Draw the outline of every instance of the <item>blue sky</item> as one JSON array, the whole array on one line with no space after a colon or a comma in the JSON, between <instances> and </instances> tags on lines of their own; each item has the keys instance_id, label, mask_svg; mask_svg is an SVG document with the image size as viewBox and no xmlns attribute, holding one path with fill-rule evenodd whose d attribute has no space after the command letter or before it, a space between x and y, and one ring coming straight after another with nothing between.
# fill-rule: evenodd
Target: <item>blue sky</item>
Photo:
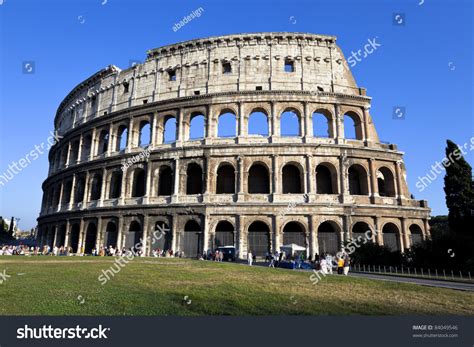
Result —
<instances>
[{"instance_id":1,"label":"blue sky","mask_svg":"<svg viewBox=\"0 0 474 347\"><path fill-rule=\"evenodd\" d=\"M415 186L418 176L425 176L435 162L443 159L446 138L451 139L462 146L473 136L473 8L472 1L406 0L345 1L341 0L319 1L214 1L88 0L76 1L0 0L0 132L0 174L4 173L12 161L17 161L49 137L57 106L75 85L110 63L126 69L130 60L144 60L147 49L194 38L244 32L276 31L303 32L334 35L347 58L373 38L381 46L351 69L357 82L373 98L371 112L381 140L397 144L404 152L410 189L417 199L428 199L434 215L447 213L444 197L442 175L421 193ZM35 226L41 203L41 185L47 174L48 164L47 155L43 154L0 189L0 216L21 218L20 227L24 229ZM172 27L184 17L200 7L204 10L201 16L175 32ZM34 62L34 74L23 74L23 62ZM394 107L404 107L404 119L393 119ZM468 148L467 160L473 165L473 154Z\"/></svg>"}]
</instances>

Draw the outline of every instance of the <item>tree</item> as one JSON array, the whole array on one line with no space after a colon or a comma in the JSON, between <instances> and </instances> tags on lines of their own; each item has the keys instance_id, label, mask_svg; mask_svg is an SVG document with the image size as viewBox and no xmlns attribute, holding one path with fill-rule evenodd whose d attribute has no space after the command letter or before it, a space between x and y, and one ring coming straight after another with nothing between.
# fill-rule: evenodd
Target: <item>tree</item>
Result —
<instances>
[{"instance_id":1,"label":"tree","mask_svg":"<svg viewBox=\"0 0 474 347\"><path fill-rule=\"evenodd\" d=\"M446 159L443 163L446 169L446 174L444 180L444 189L446 196L446 203L449 211L448 215L448 219L450 230L456 233L472 233L474 229L472 212L474 212L474 195L472 177L472 168L464 159L460 148L455 143L448 139L446 150Z\"/></svg>"}]
</instances>

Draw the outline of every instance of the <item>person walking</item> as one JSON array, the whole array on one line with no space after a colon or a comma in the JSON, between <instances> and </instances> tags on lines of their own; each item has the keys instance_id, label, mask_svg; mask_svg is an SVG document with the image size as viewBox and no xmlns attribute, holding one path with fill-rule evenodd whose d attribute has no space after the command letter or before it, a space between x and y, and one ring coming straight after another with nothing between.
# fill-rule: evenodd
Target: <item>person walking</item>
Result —
<instances>
[{"instance_id":1,"label":"person walking","mask_svg":"<svg viewBox=\"0 0 474 347\"><path fill-rule=\"evenodd\" d=\"M344 263L344 259L341 257L337 259L337 273L339 274L343 274Z\"/></svg>"},{"instance_id":2,"label":"person walking","mask_svg":"<svg viewBox=\"0 0 474 347\"><path fill-rule=\"evenodd\" d=\"M249 251L247 257L249 267L250 266L252 266L253 260L253 256L251 252L252 251Z\"/></svg>"},{"instance_id":3,"label":"person walking","mask_svg":"<svg viewBox=\"0 0 474 347\"><path fill-rule=\"evenodd\" d=\"M344 270L343 268L344 275L346 275L347 277L350 267L350 259L348 255L347 254L344 260Z\"/></svg>"}]
</instances>

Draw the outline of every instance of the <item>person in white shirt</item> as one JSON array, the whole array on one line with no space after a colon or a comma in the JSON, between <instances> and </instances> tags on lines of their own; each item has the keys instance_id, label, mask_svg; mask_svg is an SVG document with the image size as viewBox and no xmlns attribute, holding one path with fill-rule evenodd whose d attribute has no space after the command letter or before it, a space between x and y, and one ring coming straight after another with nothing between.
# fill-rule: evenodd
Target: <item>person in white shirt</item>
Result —
<instances>
[{"instance_id":1,"label":"person in white shirt","mask_svg":"<svg viewBox=\"0 0 474 347\"><path fill-rule=\"evenodd\" d=\"M248 265L251 266L252 266L253 260L253 256L250 250L247 255Z\"/></svg>"}]
</instances>

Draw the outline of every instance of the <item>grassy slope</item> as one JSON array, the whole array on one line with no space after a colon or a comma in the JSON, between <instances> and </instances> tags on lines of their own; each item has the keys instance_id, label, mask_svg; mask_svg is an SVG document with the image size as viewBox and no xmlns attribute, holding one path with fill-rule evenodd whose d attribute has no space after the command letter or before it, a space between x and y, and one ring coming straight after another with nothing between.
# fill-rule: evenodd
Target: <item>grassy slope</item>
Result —
<instances>
[{"instance_id":1,"label":"grassy slope","mask_svg":"<svg viewBox=\"0 0 474 347\"><path fill-rule=\"evenodd\" d=\"M262 267L250 267L237 264L217 263L179 259L135 259L127 265L105 285L101 285L97 278L102 271L113 264L113 258L85 257L5 257L0 257L0 271L11 275L0 287L0 315L281 315L324 315L353 314L376 315L411 314L455 314L468 315L474 312L474 294L446 289L339 276L335 275L323 278L314 286L308 278L312 273ZM188 304L184 299L185 295L192 301Z\"/></svg>"}]
</instances>

